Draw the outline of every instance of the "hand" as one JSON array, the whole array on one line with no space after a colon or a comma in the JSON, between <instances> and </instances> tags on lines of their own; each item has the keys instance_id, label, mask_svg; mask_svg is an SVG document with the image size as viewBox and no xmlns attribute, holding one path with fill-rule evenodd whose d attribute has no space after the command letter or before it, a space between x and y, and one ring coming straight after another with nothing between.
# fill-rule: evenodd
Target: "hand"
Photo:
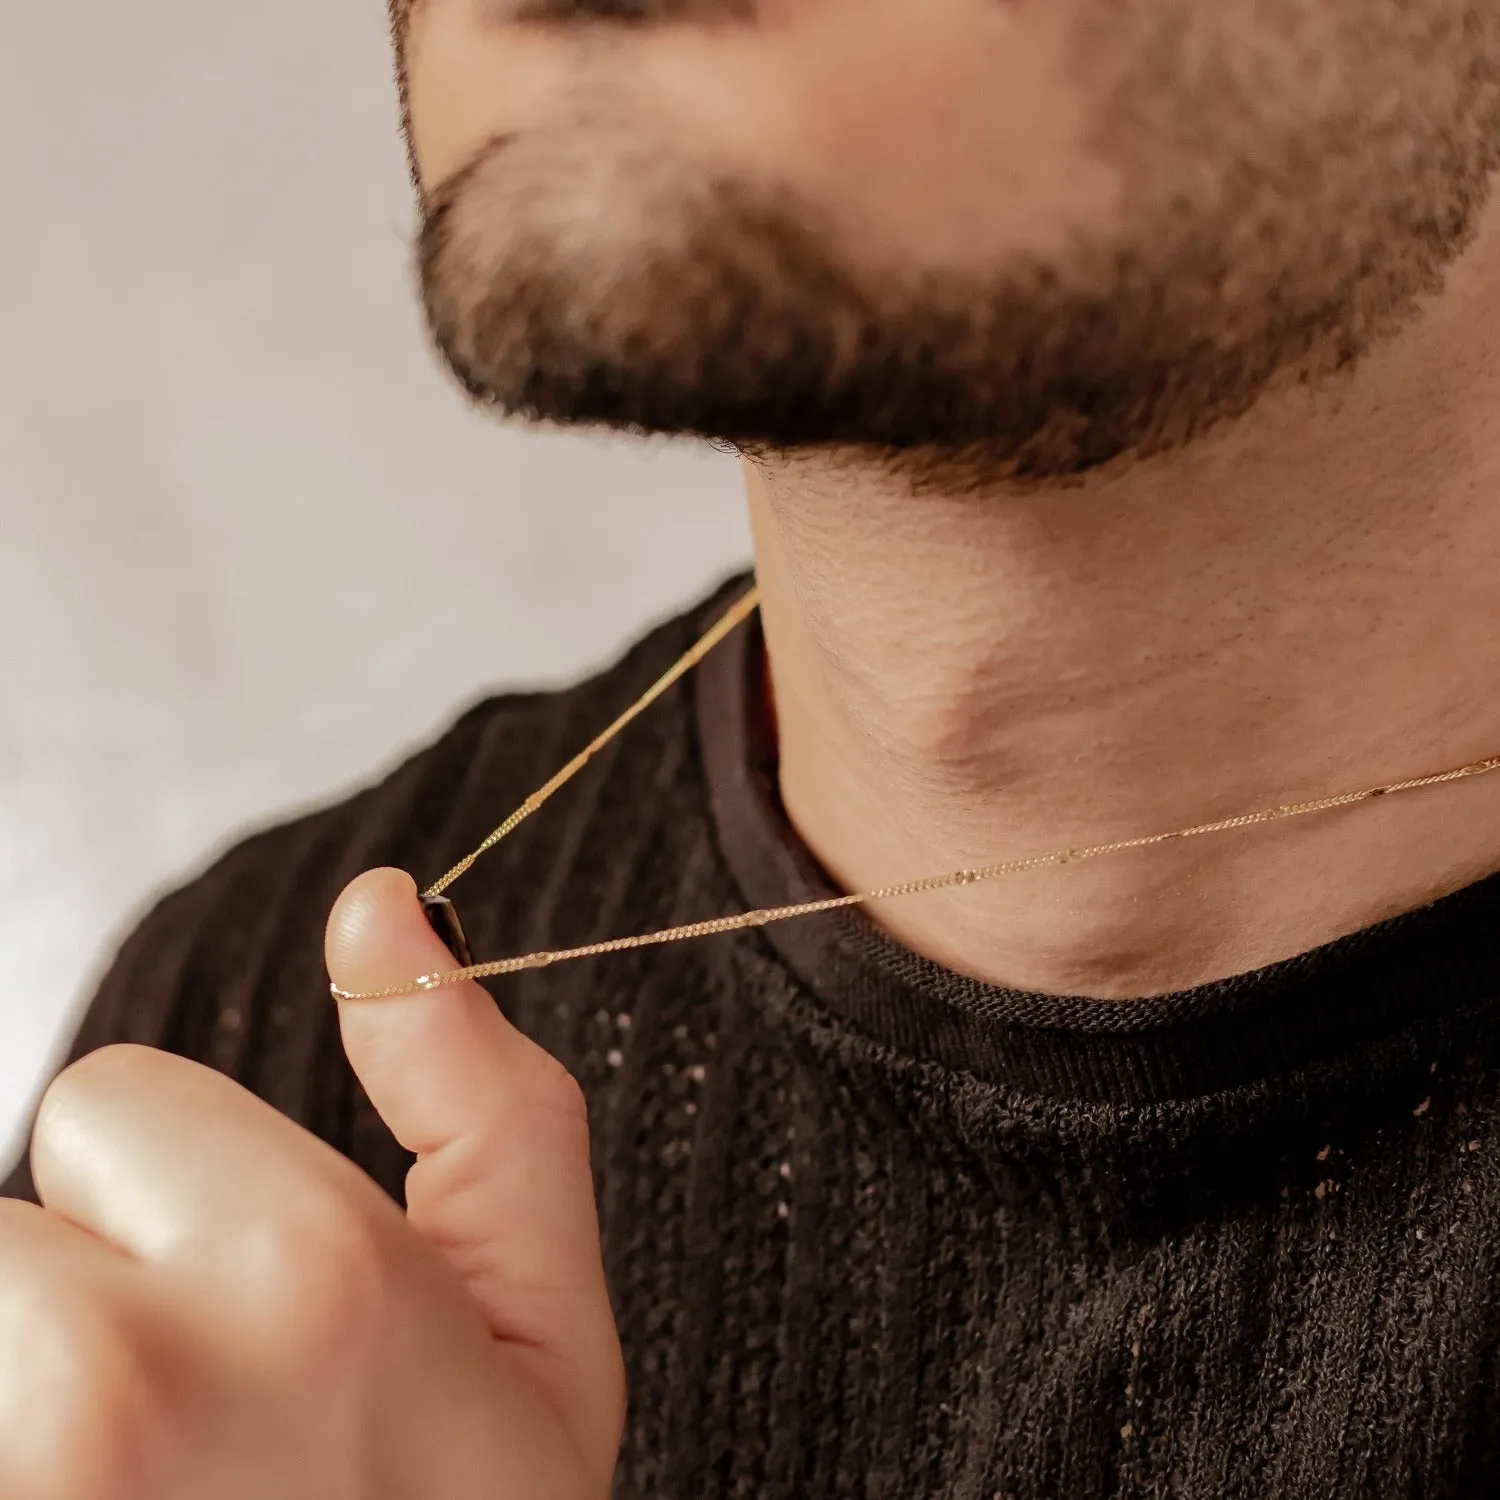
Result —
<instances>
[{"instance_id":1,"label":"hand","mask_svg":"<svg viewBox=\"0 0 1500 1500\"><path fill-rule=\"evenodd\" d=\"M69 1068L46 1094L34 1136L31 1160L43 1207L0 1203L0 1495L10 1500L600 1500L609 1492L623 1422L624 1378L600 1258L582 1095L562 1067L509 1026L484 991L472 984L396 1000L346 1004L340 1017L347 1053L378 1110L418 1161L409 1176L406 1216L348 1161L223 1076L181 1059L133 1046L106 1049ZM452 964L422 915L409 877L387 869L357 879L337 903L328 928L329 971L344 989L373 990Z\"/></svg>"}]
</instances>

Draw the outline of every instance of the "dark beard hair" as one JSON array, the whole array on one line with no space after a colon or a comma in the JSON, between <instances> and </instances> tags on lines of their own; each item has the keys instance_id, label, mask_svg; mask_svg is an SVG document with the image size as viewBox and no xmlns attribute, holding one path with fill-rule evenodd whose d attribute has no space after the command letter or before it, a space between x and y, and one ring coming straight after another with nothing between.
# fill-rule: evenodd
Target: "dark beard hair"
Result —
<instances>
[{"instance_id":1,"label":"dark beard hair","mask_svg":"<svg viewBox=\"0 0 1500 1500\"><path fill-rule=\"evenodd\" d=\"M980 481L1062 481L1118 459L1170 450L1251 406L1273 382L1306 380L1346 368L1410 317L1470 238L1500 158L1500 21L1462 0L1382 0L1364 19L1341 18L1350 97L1303 138L1278 137L1274 96L1262 115L1253 72L1238 82L1225 71L1207 91L1186 86L1171 27L1156 27L1153 10L1131 10L1144 34L1132 41L1111 4L1080 29L1079 68L1128 63L1119 87L1103 91L1096 148L1122 166L1129 219L1097 244L1081 238L1049 261L1013 259L987 276L857 269L819 209L789 194L708 176L699 164L593 119L557 134L494 140L424 200L417 260L428 323L440 353L473 399L502 414L538 421L710 438L749 451L839 446L890 458L909 472L962 472ZM1359 90L1400 74L1410 88L1378 122L1358 112ZM1212 202L1183 205L1176 182L1213 171ZM1160 105L1171 117L1149 129L1111 124Z\"/></svg>"},{"instance_id":2,"label":"dark beard hair","mask_svg":"<svg viewBox=\"0 0 1500 1500\"><path fill-rule=\"evenodd\" d=\"M511 238L483 278L472 280L472 246L483 227L465 223L468 205L490 200L505 172L507 143L496 142L434 194L418 242L419 273L429 325L441 355L473 399L505 415L539 421L718 439L750 452L837 444L921 456L961 455L966 464L1019 480L1079 474L1127 453L1145 454L1184 443L1215 422L1246 410L1280 370L1332 370L1349 363L1383 325L1395 325L1436 282L1463 226L1444 224L1425 255L1412 257L1406 237L1400 262L1335 285L1305 303L1286 298L1260 318L1233 317L1203 292L1224 285L1227 271L1210 243L1184 244L1168 261L1121 249L1093 264L1080 252L1064 284L1048 265L1020 266L990 285L937 277L862 283L833 261L808 209L724 182L708 185L687 207L692 232L636 249L623 266L579 264L544 239Z\"/></svg>"}]
</instances>

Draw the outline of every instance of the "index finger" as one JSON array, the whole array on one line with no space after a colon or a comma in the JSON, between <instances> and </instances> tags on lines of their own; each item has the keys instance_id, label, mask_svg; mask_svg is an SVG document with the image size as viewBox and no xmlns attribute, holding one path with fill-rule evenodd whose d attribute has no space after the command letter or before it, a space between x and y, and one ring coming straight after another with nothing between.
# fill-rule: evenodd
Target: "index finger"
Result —
<instances>
[{"instance_id":1,"label":"index finger","mask_svg":"<svg viewBox=\"0 0 1500 1500\"><path fill-rule=\"evenodd\" d=\"M333 1150L231 1080L193 1061L144 1047L120 1045L90 1054L60 1074L43 1097L32 1141L32 1170L43 1205L146 1260L164 1260L187 1254L202 1256L205 1243L222 1247L249 1228L276 1221L298 1183L337 1184L346 1192L359 1174Z\"/></svg>"}]
</instances>

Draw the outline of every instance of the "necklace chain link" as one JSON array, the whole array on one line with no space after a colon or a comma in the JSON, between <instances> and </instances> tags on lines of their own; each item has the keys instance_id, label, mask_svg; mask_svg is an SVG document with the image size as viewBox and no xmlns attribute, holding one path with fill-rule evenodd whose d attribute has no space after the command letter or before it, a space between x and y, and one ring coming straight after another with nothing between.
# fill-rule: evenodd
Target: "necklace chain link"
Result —
<instances>
[{"instance_id":1,"label":"necklace chain link","mask_svg":"<svg viewBox=\"0 0 1500 1500\"><path fill-rule=\"evenodd\" d=\"M764 926L773 923L878 901L968 885L1038 869L1082 862L1118 853L1334 810L1377 798L1483 775L1500 769L1499 755L1448 770L1331 796L1274 807L1165 832L1075 848L1062 849L847 895L703 920L650 933L604 941L557 951L543 951L421 976L407 983L369 992L347 992L331 984L332 995L340 1001L375 1001L439 989L456 983L548 967L558 963ZM759 606L759 590L752 589L615 721L517 809L474 850L422 893L424 901L439 897L481 857L525 821L640 714L696 665Z\"/></svg>"}]
</instances>

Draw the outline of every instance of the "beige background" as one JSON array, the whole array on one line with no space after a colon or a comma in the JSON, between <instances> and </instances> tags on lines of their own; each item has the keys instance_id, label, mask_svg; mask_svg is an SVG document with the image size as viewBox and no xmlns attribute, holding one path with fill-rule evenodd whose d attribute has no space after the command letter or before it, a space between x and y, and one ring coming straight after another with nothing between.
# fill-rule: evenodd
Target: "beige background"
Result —
<instances>
[{"instance_id":1,"label":"beige background","mask_svg":"<svg viewBox=\"0 0 1500 1500\"><path fill-rule=\"evenodd\" d=\"M381 0L267 0L239 7L173 0L12 6L0 57L0 709L0 1153L20 1150L19 1127L99 962L153 891L187 874L235 831L363 780L491 686L566 679L609 655L647 619L687 599L749 553L733 464L701 450L654 451L500 429L468 411L426 350L409 284L410 201L395 126Z\"/></svg>"}]
</instances>

